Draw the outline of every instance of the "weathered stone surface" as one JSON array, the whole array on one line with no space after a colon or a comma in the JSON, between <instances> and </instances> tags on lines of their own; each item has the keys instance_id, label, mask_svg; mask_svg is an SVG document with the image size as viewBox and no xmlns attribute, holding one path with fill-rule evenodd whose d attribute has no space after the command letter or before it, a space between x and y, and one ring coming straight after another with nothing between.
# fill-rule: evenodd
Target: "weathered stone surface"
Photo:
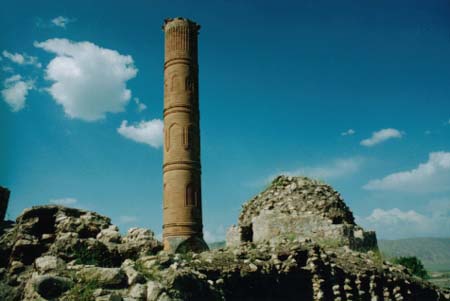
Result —
<instances>
[{"instance_id":1,"label":"weathered stone surface","mask_svg":"<svg viewBox=\"0 0 450 301\"><path fill-rule=\"evenodd\" d=\"M133 258L135 259L141 256L145 256L147 255L154 254L162 249L162 244L154 237L154 233L148 229L136 228L130 228L127 233L122 239L122 243L118 246L118 250L119 254L125 258Z\"/></svg>"},{"instance_id":2,"label":"weathered stone surface","mask_svg":"<svg viewBox=\"0 0 450 301\"><path fill-rule=\"evenodd\" d=\"M134 284L130 289L128 296L137 300L141 301L146 300L147 294L147 287L145 284L141 284L137 283L139 284Z\"/></svg>"},{"instance_id":3,"label":"weathered stone surface","mask_svg":"<svg viewBox=\"0 0 450 301\"><path fill-rule=\"evenodd\" d=\"M152 281L148 281L147 284L147 301L156 301L162 292L162 290L161 286L158 282Z\"/></svg>"},{"instance_id":4,"label":"weathered stone surface","mask_svg":"<svg viewBox=\"0 0 450 301\"><path fill-rule=\"evenodd\" d=\"M106 229L101 230L99 234L97 236L97 240L98 240L104 243L120 243L121 239L121 236L117 227L112 225Z\"/></svg>"},{"instance_id":5,"label":"weathered stone surface","mask_svg":"<svg viewBox=\"0 0 450 301\"><path fill-rule=\"evenodd\" d=\"M134 268L135 264L135 262L129 259L126 259L122 264L121 268L125 273L127 277L128 286L129 285L133 285L137 283L141 283L145 282L145 279L143 275Z\"/></svg>"},{"instance_id":6,"label":"weathered stone surface","mask_svg":"<svg viewBox=\"0 0 450 301\"><path fill-rule=\"evenodd\" d=\"M99 287L124 287L127 281L125 273L119 268L113 268L91 267L86 267L77 272L77 276L81 279L86 282L93 282L98 283Z\"/></svg>"},{"instance_id":7,"label":"weathered stone surface","mask_svg":"<svg viewBox=\"0 0 450 301\"><path fill-rule=\"evenodd\" d=\"M239 226L233 225L227 230L226 237L226 243L228 247L238 247L241 243L241 234Z\"/></svg>"},{"instance_id":8,"label":"weathered stone surface","mask_svg":"<svg viewBox=\"0 0 450 301\"><path fill-rule=\"evenodd\" d=\"M93 212L75 209L64 210L59 210L56 216L56 224L57 232L62 233L72 232L73 233L77 233L80 238L96 238L97 234L101 232L101 230L106 229L112 224L110 218L102 216L98 214Z\"/></svg>"},{"instance_id":9,"label":"weathered stone surface","mask_svg":"<svg viewBox=\"0 0 450 301\"><path fill-rule=\"evenodd\" d=\"M9 274L15 274L19 273L23 271L25 267L23 263L19 261L12 261L9 266Z\"/></svg>"},{"instance_id":10,"label":"weathered stone surface","mask_svg":"<svg viewBox=\"0 0 450 301\"><path fill-rule=\"evenodd\" d=\"M71 257L74 248L80 243L80 239L78 235L78 233L72 232L58 232L57 237L50 247L49 250L50 253L61 257L61 258L68 259Z\"/></svg>"},{"instance_id":11,"label":"weathered stone surface","mask_svg":"<svg viewBox=\"0 0 450 301\"><path fill-rule=\"evenodd\" d=\"M37 293L43 297L47 299L52 299L58 297L63 293L68 290L72 287L73 283L71 279L63 277L48 275L42 275L36 277L34 281L34 286Z\"/></svg>"},{"instance_id":12,"label":"weathered stone surface","mask_svg":"<svg viewBox=\"0 0 450 301\"><path fill-rule=\"evenodd\" d=\"M28 265L30 264L45 251L45 246L39 243L38 238L32 235L26 234L18 236L16 241L15 241L10 255L12 260L22 262Z\"/></svg>"},{"instance_id":13,"label":"weathered stone surface","mask_svg":"<svg viewBox=\"0 0 450 301\"><path fill-rule=\"evenodd\" d=\"M54 256L50 256L48 255L49 256L44 256L40 257L35 260L35 266L37 271L42 274L45 274L49 272L53 271L57 272L65 269L65 262L61 259Z\"/></svg>"},{"instance_id":14,"label":"weathered stone surface","mask_svg":"<svg viewBox=\"0 0 450 301\"><path fill-rule=\"evenodd\" d=\"M292 177L278 176L267 189L243 205L243 209L239 219L238 226L234 226L229 229L227 235L227 246L235 246L241 242L250 241L257 243L264 241L269 241L275 244L284 239L293 240L302 240L309 239L328 246L341 246L346 245L353 249L368 250L377 248L375 232L367 232L355 224L353 215L342 199L339 193L329 186L318 181L303 177Z\"/></svg>"},{"instance_id":15,"label":"weathered stone surface","mask_svg":"<svg viewBox=\"0 0 450 301\"><path fill-rule=\"evenodd\" d=\"M163 292L157 300L160 301L173 301L172 297L171 299L164 291L164 294Z\"/></svg>"}]
</instances>

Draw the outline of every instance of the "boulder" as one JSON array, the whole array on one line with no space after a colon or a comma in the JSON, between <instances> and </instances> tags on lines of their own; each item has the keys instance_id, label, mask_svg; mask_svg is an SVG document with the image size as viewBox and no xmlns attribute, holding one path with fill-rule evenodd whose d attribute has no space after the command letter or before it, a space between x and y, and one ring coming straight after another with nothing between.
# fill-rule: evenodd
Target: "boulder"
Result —
<instances>
[{"instance_id":1,"label":"boulder","mask_svg":"<svg viewBox=\"0 0 450 301\"><path fill-rule=\"evenodd\" d=\"M42 274L46 274L53 271L58 272L64 270L66 265L64 261L58 257L47 255L48 256L43 256L36 259L35 262L35 267L38 272Z\"/></svg>"},{"instance_id":2,"label":"boulder","mask_svg":"<svg viewBox=\"0 0 450 301\"><path fill-rule=\"evenodd\" d=\"M126 259L122 264L122 269L125 273L127 277L128 286L129 285L133 285L137 283L141 283L145 282L145 277L139 272L134 268L135 264L135 262L129 259Z\"/></svg>"},{"instance_id":3,"label":"boulder","mask_svg":"<svg viewBox=\"0 0 450 301\"><path fill-rule=\"evenodd\" d=\"M148 281L147 284L147 300L150 301L156 301L162 292L162 289L161 284L155 281Z\"/></svg>"},{"instance_id":4,"label":"boulder","mask_svg":"<svg viewBox=\"0 0 450 301\"><path fill-rule=\"evenodd\" d=\"M124 287L127 283L127 279L126 275L121 268L109 268L95 267L89 266L91 267L86 267L77 272L77 276L85 282L93 282L97 283L99 287L109 288L107 287L116 288Z\"/></svg>"},{"instance_id":5,"label":"boulder","mask_svg":"<svg viewBox=\"0 0 450 301\"><path fill-rule=\"evenodd\" d=\"M122 239L122 243L118 247L118 251L121 256L125 258L130 258L135 259L142 256L153 254L157 252L162 249L162 244L154 237L154 233L148 229L136 228L130 228L127 233Z\"/></svg>"},{"instance_id":6,"label":"boulder","mask_svg":"<svg viewBox=\"0 0 450 301\"><path fill-rule=\"evenodd\" d=\"M105 229L101 230L97 236L96 239L104 243L120 243L121 239L121 236L117 227L117 226L112 225Z\"/></svg>"},{"instance_id":7,"label":"boulder","mask_svg":"<svg viewBox=\"0 0 450 301\"><path fill-rule=\"evenodd\" d=\"M145 284L141 284L137 283L138 284L135 284L130 288L128 296L135 299L135 300L142 301L146 300L147 296L147 287Z\"/></svg>"}]
</instances>

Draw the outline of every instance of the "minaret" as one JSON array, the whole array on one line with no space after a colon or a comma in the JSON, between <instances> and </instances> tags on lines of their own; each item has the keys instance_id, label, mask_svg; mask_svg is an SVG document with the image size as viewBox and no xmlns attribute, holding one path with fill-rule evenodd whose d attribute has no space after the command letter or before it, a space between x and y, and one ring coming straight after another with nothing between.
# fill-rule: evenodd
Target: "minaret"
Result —
<instances>
[{"instance_id":1,"label":"minaret","mask_svg":"<svg viewBox=\"0 0 450 301\"><path fill-rule=\"evenodd\" d=\"M165 35L164 93L164 153L163 176L163 241L165 250L173 252L182 252L191 251L198 252L209 249L203 239L201 184L200 144L198 86L198 58L197 37L200 26L194 22L183 18L166 19L163 28Z\"/></svg>"}]
</instances>

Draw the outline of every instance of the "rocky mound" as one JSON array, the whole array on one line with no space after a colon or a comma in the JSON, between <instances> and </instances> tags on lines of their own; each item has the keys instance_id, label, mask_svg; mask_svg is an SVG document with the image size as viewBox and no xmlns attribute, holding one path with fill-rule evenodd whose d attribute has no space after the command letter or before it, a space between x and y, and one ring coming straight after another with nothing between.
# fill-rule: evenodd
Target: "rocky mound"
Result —
<instances>
[{"instance_id":1,"label":"rocky mound","mask_svg":"<svg viewBox=\"0 0 450 301\"><path fill-rule=\"evenodd\" d=\"M109 272L119 270L114 268L121 266L125 259L136 259L143 255L153 254L162 249L161 243L157 241L151 231L144 229L132 229L122 238L116 226L111 225L110 219L93 212L58 206L40 206L25 210L17 219L16 223L6 222L1 223L0 254L0 300L43 300L38 298L39 294L43 297L53 298L56 294L68 290L72 285L77 277L72 271L67 270L66 262L75 265L94 265L105 269ZM125 277L122 274L110 277L119 282Z\"/></svg>"},{"instance_id":2,"label":"rocky mound","mask_svg":"<svg viewBox=\"0 0 450 301\"><path fill-rule=\"evenodd\" d=\"M319 181L303 177L295 177L279 176L271 183L267 189L243 205L242 211L239 217L238 225L231 228L227 234L227 246L234 246L244 242L252 242L259 243L263 241L269 241L275 244L284 239L291 240L295 239L300 240L310 239L325 246L347 246L356 250L376 250L377 246L375 232L371 231L365 231L355 223L353 215L337 191L330 186Z\"/></svg>"}]
</instances>

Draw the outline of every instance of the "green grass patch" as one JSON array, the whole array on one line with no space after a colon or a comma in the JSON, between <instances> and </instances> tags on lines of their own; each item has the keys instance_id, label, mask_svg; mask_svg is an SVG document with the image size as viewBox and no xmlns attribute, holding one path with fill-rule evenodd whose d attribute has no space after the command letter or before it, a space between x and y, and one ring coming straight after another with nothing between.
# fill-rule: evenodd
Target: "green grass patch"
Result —
<instances>
[{"instance_id":1,"label":"green grass patch","mask_svg":"<svg viewBox=\"0 0 450 301\"><path fill-rule=\"evenodd\" d=\"M106 246L102 244L99 244L91 246L87 246L83 244L78 244L72 249L73 255L75 258L75 264L92 265L102 267L117 267L117 262L115 262L114 256L112 256Z\"/></svg>"},{"instance_id":2,"label":"green grass patch","mask_svg":"<svg viewBox=\"0 0 450 301\"><path fill-rule=\"evenodd\" d=\"M92 281L88 282L82 282L78 283L62 296L65 298L62 300L73 301L95 301L95 297L93 295L94 291L98 288L99 288L99 284L95 281Z\"/></svg>"}]
</instances>

